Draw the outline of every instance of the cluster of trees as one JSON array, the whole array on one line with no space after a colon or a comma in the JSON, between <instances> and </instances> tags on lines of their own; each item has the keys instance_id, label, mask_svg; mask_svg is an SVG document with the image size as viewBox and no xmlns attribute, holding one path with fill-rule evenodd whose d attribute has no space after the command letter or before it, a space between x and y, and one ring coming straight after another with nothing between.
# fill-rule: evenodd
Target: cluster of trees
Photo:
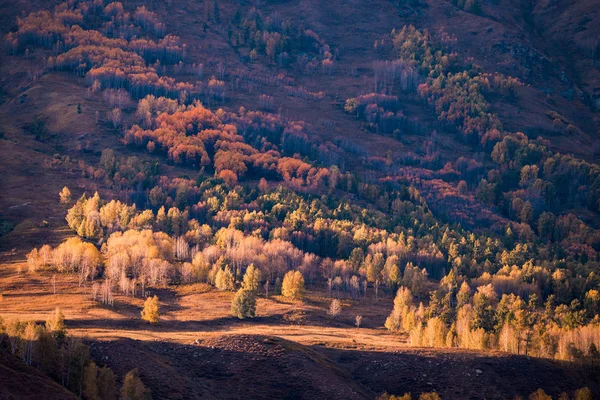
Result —
<instances>
[{"instance_id":1,"label":"cluster of trees","mask_svg":"<svg viewBox=\"0 0 600 400\"><path fill-rule=\"evenodd\" d=\"M80 285L89 279L93 279L97 275L102 264L101 254L93 244L85 242L76 237L68 239L54 249L47 245L42 246L39 250L35 248L27 255L28 268L30 272L34 272L42 268L50 267L62 273L72 273L78 275Z\"/></svg>"},{"instance_id":2,"label":"cluster of trees","mask_svg":"<svg viewBox=\"0 0 600 400\"><path fill-rule=\"evenodd\" d=\"M454 127L475 146L479 146L486 152L485 159L491 167L483 168L482 162L458 160L433 174L422 173L419 178L426 178L425 186L431 190L428 198L434 197L436 211L444 212L457 205L449 199L458 200L476 190L476 198L489 206L497 206L504 216L520 223L512 225L512 230L523 239L530 241L537 235L542 240L558 241L568 253L576 257L595 259L599 246L596 232L571 215L561 216L566 210L582 207L597 211L600 205L598 191L600 185L598 167L584 161L550 151L548 143L540 139L532 140L520 133L504 132L498 118L489 112L489 105L484 95L489 91L512 97L521 83L516 79L499 74L487 74L472 64L461 72L454 53L444 44L448 41L442 36L439 43L425 30L418 30L411 26L406 26L401 30L392 32L393 46L401 66L396 67L384 65L376 68L385 86L403 87L402 83L394 84L399 79L395 70L404 71L410 67L419 70L424 80L418 87L417 92L434 105L438 116L446 125ZM348 99L346 110L366 120L373 130L399 134L407 123L391 91L386 94L371 94ZM404 161L410 165L418 162L422 167L434 170L440 166L435 161L435 154L426 149L425 156ZM457 210L452 212L452 218L460 222L468 222L472 220L468 213ZM456 195L450 195L450 185L443 181L456 182ZM468 212L479 216L491 213L475 209ZM564 124L564 119L555 112L549 116ZM457 208L464 209L473 208L463 204ZM443 179L436 182L436 175ZM493 217L492 223L499 220Z\"/></svg>"},{"instance_id":3,"label":"cluster of trees","mask_svg":"<svg viewBox=\"0 0 600 400\"><path fill-rule=\"evenodd\" d=\"M412 26L405 26L400 30L393 30L391 34L394 55L398 58L392 61L382 61L374 64L375 78L375 88L378 93L385 93L391 96L400 92L410 93L414 92L434 106L439 119L444 126L455 128L467 142L475 144L482 138L489 138L490 132L502 130L502 126L497 116L489 111L489 105L484 96L485 92L497 92L505 96L514 96L517 87L521 85L517 79L497 73L493 74L484 73L476 66L470 65L462 71L463 65L458 65L456 54L448 50L450 46L446 46L446 36L442 36L438 42L427 30L419 30ZM377 132L392 133L396 130L408 129L397 103L391 105L382 103L378 98L384 95L374 93L367 96L373 99L357 110L357 117L366 119ZM353 113L361 102L353 98L347 100L346 111Z\"/></svg>"},{"instance_id":4,"label":"cluster of trees","mask_svg":"<svg viewBox=\"0 0 600 400\"><path fill-rule=\"evenodd\" d=\"M514 96L516 88L521 84L517 79L498 74L486 74L472 66L467 70L454 73L462 67L456 63L456 54L446 50L442 43L437 42L427 30L418 30L411 25L392 31L393 50L397 59L390 61L381 61L374 64L376 93L348 99L345 108L347 112L356 113L357 117L366 120L369 128L376 132L400 136L400 132L411 128L403 114L394 95L400 92L409 93L414 92L434 106L439 119L445 126L456 128L465 140L472 143L477 143L481 137L488 136L490 131L501 130L501 124L496 115L489 111L489 105L484 97L484 93L494 91L506 96Z\"/></svg>"},{"instance_id":5,"label":"cluster of trees","mask_svg":"<svg viewBox=\"0 0 600 400\"><path fill-rule=\"evenodd\" d=\"M548 143L540 139L532 140L521 133L508 135L494 145L491 155L494 167L480 183L478 194L482 200L492 204L502 205L506 213L515 217L525 223L532 224L544 212L557 213L562 210L580 207L585 207L593 211L600 211L600 171L598 166L575 158L550 151ZM523 213L523 206L530 210Z\"/></svg>"},{"instance_id":6,"label":"cluster of trees","mask_svg":"<svg viewBox=\"0 0 600 400\"><path fill-rule=\"evenodd\" d=\"M38 45L50 48L65 34L69 32L70 25L83 22L83 16L81 10L71 10L64 6L59 6L53 12L47 11L41 11L32 13L24 19L17 17L18 31L7 34L5 40L8 45L13 51L24 50L27 45Z\"/></svg>"},{"instance_id":7,"label":"cluster of trees","mask_svg":"<svg viewBox=\"0 0 600 400\"><path fill-rule=\"evenodd\" d=\"M482 11L482 5L481 0L452 0L452 3L461 9L475 14L480 14Z\"/></svg>"},{"instance_id":8,"label":"cluster of trees","mask_svg":"<svg viewBox=\"0 0 600 400\"><path fill-rule=\"evenodd\" d=\"M113 200L105 204L101 201L99 194L96 192L93 197L87 198L84 193L68 211L66 218L67 223L72 230L76 231L78 235L85 238L96 239L104 236L105 231L109 233L129 227L139 227L141 228L153 225L154 219L152 212L140 213L138 215L135 205L129 206L119 201Z\"/></svg>"},{"instance_id":9,"label":"cluster of trees","mask_svg":"<svg viewBox=\"0 0 600 400\"><path fill-rule=\"evenodd\" d=\"M116 230L132 230L126 237L138 236L136 229L152 229L172 235L171 244L176 259L189 261L200 251L210 263L222 256L234 259L229 264L237 276L241 273L238 267L254 263L269 272L271 279L281 276L290 268L300 268L311 281L321 277L334 280L338 275L345 294L358 295L352 280L355 274L361 288L363 280L384 285L388 291L400 283L413 287L405 271L412 271L412 263L433 277L441 278L444 270L454 269L458 274L490 283L503 291L523 294L542 293L546 296L554 292L552 275L557 268L561 269L570 289L559 301L566 303L578 298L582 302L586 292L596 284L594 271L598 256L593 250L594 242L590 242L588 256L582 257L574 243L575 237L571 238L573 245L559 248L539 242L525 231L508 229L504 237L466 232L445 226L431 225L434 220L424 200L413 187L391 194L380 189L373 192L373 199L381 203L383 212L359 207L348 201L337 203L334 198L324 199L294 193L285 189L269 190L265 180L256 191L241 187L229 191L217 180L204 180L198 188L188 180L183 180L175 190L163 191L157 186L150 191L150 198L156 208L138 212L134 207L113 201L104 206L97 197L80 199L68 213L71 227L85 237L89 233L79 227L91 225L99 234L95 239L106 238ZM558 232L574 232L580 239L585 232L580 223L561 216ZM245 250L253 246L260 253L271 254L276 247L278 253L287 254L281 263L257 259L257 252ZM208 277L211 266L204 266L202 272L186 268L185 281L194 276ZM164 208L163 203L173 196L183 208ZM234 238L228 250L217 243L222 235ZM243 249L245 256L240 261L231 249ZM162 273L152 282L166 282L165 276L179 276ZM311 255L304 261L304 252L317 254L314 262ZM365 195L369 193L358 190L358 194ZM228 228L217 232L219 226ZM414 225L409 229L399 227ZM395 227L397 233L389 233ZM173 262L167 256L165 262Z\"/></svg>"},{"instance_id":10,"label":"cluster of trees","mask_svg":"<svg viewBox=\"0 0 600 400\"><path fill-rule=\"evenodd\" d=\"M412 396L409 392L401 396L390 395L387 392L377 397L377 400L412 400ZM421 394L418 398L418 400L441 400L440 396L435 392L427 392Z\"/></svg>"},{"instance_id":11,"label":"cluster of trees","mask_svg":"<svg viewBox=\"0 0 600 400\"><path fill-rule=\"evenodd\" d=\"M101 288L96 282L96 293L109 300L115 286L126 294L144 293L145 286L172 283L208 282L223 290L244 289L233 298L232 315L250 318L255 311L256 288L264 283L265 293L274 282L273 290L291 298L301 297L304 279L313 284L326 281L330 291L357 299L366 296L369 286L375 299L401 285L394 311L385 325L409 332L415 345L491 348L548 357L593 359L598 341L597 319L599 283L597 254L584 258L566 248L548 245L532 236L507 229L504 237L440 224L427 209L427 203L412 186L392 193L396 200L391 201L389 191L374 185L373 200L388 196L385 212L359 206L348 200L341 202L332 194L323 197L296 193L283 188L270 189L265 181L252 190L244 186L227 191L220 180L205 179L187 187L196 204L183 210L176 208L142 211L118 202L103 203L99 197L81 198L68 213L73 229L87 235L80 227L95 223L101 233L96 237L104 243L100 267L86 258L98 259L98 252L92 244L74 238L53 250L47 247L31 252L31 265L61 265L64 271L78 272L94 265L105 278ZM238 284L251 265L261 269L257 284ZM443 278L439 288L433 291L429 276ZM60 197L68 204L71 194L64 188ZM581 224L567 228L582 235ZM147 225L134 223L147 214ZM566 229L566 218L558 231ZM422 302L417 307L413 294ZM473 296L470 288L478 288Z\"/></svg>"},{"instance_id":12,"label":"cluster of trees","mask_svg":"<svg viewBox=\"0 0 600 400\"><path fill-rule=\"evenodd\" d=\"M78 160L78 166L82 176L97 182L104 182L106 185L120 191L130 191L137 192L144 189L149 190L160 182L160 164L156 161L153 162L146 159L141 159L135 156L118 158L112 149L104 149L101 156L100 163L95 165L91 165L82 160ZM175 183L179 182L175 179Z\"/></svg>"},{"instance_id":13,"label":"cluster of trees","mask_svg":"<svg viewBox=\"0 0 600 400\"><path fill-rule=\"evenodd\" d=\"M425 76L432 75L436 77L443 73L455 57L453 54L444 54L440 48L434 46L435 40L427 29L420 30L411 25L403 27L401 30L392 30L391 37L395 56L400 60L404 60L413 65Z\"/></svg>"},{"instance_id":14,"label":"cluster of trees","mask_svg":"<svg viewBox=\"0 0 600 400\"><path fill-rule=\"evenodd\" d=\"M162 48L159 53L163 53L154 58L163 61L168 61L169 57L163 59L162 55L168 52L176 54L177 62L183 57L183 49L177 38L171 35L165 36L165 26L156 14L150 11L144 6L138 7L135 11L133 16L125 10L122 2L111 2L105 6L103 1L74 3L66 2L59 4L51 11L41 11L32 13L25 17L17 19L18 30L5 36L5 40L15 52L25 50L28 46L37 45L61 51L83 45L89 45L102 46L137 49L142 49L147 46L151 48L158 46ZM142 29L158 38L157 44L153 40L140 39L143 33ZM92 29L95 25L99 30ZM142 40L134 45L137 40ZM132 37L136 38L129 42Z\"/></svg>"},{"instance_id":15,"label":"cluster of trees","mask_svg":"<svg viewBox=\"0 0 600 400\"><path fill-rule=\"evenodd\" d=\"M329 171L325 168L317 168L298 158L281 156L278 145L285 151L288 147L292 151L296 147L293 142L305 135L300 127L295 126L285 127L281 120L273 120L264 113L253 113L249 115L242 111L236 116L221 110L213 112L197 102L187 107L166 99L149 96L139 102L137 115L145 129L139 125L135 125L127 131L123 140L127 144L142 146L152 151L160 149L166 152L172 161L193 166L211 167L217 175L234 187L240 178L255 176L279 177L295 186L323 187L328 184ZM250 118L258 121L262 119L271 120L272 132L267 131L268 127L263 127L261 132L255 132ZM262 138L259 149L248 144L255 142L260 133L270 138L272 142L268 143L266 137ZM242 126L244 136L239 134L236 126Z\"/></svg>"},{"instance_id":16,"label":"cluster of trees","mask_svg":"<svg viewBox=\"0 0 600 400\"><path fill-rule=\"evenodd\" d=\"M594 396L592 392L589 388L585 387L575 391L574 396L570 397L566 392L561 393L558 399L561 400L568 400L572 398L574 400L593 400ZM409 393L399 396L391 395L386 392L378 397L377 400L412 400L412 395ZM538 389L538 390L530 394L528 398L530 400L552 400L551 396L545 393L544 389ZM418 400L439 400L442 398L435 392L430 392L428 393L423 393L419 396Z\"/></svg>"},{"instance_id":17,"label":"cluster of trees","mask_svg":"<svg viewBox=\"0 0 600 400\"><path fill-rule=\"evenodd\" d=\"M401 130L404 130L407 126L406 118L400 109L400 105L397 96L373 93L362 95L355 98L351 98L347 99L344 109L347 113L355 114L357 118L366 120L366 127L370 130L377 133L392 134L398 138L400 137Z\"/></svg>"},{"instance_id":18,"label":"cluster of trees","mask_svg":"<svg viewBox=\"0 0 600 400\"><path fill-rule=\"evenodd\" d=\"M430 79L418 87L419 95L427 99L430 104L434 105L439 120L456 127L468 141L472 142L494 129L499 130L503 127L496 115L489 112L489 106L483 95L482 85L486 83L485 79L479 75L473 76L467 71L455 73L440 74L436 79Z\"/></svg>"},{"instance_id":19,"label":"cluster of trees","mask_svg":"<svg viewBox=\"0 0 600 400\"><path fill-rule=\"evenodd\" d=\"M490 89L489 78L475 70L454 73L449 71L456 58L454 53L447 54L427 30L420 31L411 26L406 26L399 31L392 31L392 39L395 53L401 61L415 63L426 80L417 87L419 95L435 106L439 119L445 123L457 127L457 130L467 138L477 139L493 129L501 129L501 125L497 117L489 112L489 106L483 95L484 87Z\"/></svg>"},{"instance_id":20,"label":"cluster of trees","mask_svg":"<svg viewBox=\"0 0 600 400\"><path fill-rule=\"evenodd\" d=\"M263 287L262 282L263 282L261 270L250 264L246 269L242 280L236 293L231 302L231 315L239 319L254 318L256 314L256 303L262 287L265 289L265 296L269 298L269 291L270 281L267 279ZM305 289L304 276L298 271L289 271L285 276L282 283L279 279L276 283L274 292L292 300L300 300L304 297ZM160 304L157 296L146 298L143 309L141 312L141 318L149 323L154 324L160 322ZM214 283L217 289L227 291L234 291L237 285L230 268L226 265L225 269L219 269L214 279Z\"/></svg>"},{"instance_id":21,"label":"cluster of trees","mask_svg":"<svg viewBox=\"0 0 600 400\"><path fill-rule=\"evenodd\" d=\"M383 93L388 94L397 93L398 89L407 92L412 92L416 91L417 86L420 82L421 78L415 62L399 59L391 60L376 61L373 63L374 79L374 85L375 93Z\"/></svg>"},{"instance_id":22,"label":"cluster of trees","mask_svg":"<svg viewBox=\"0 0 600 400\"><path fill-rule=\"evenodd\" d=\"M188 211L181 212L178 208L172 207L166 213L163 205L155 215L151 209L138 212L134 206L128 206L114 200L104 204L97 193L88 200L84 194L69 210L66 217L70 227L82 237L96 240L102 244L102 254L93 244L76 237L68 239L54 249L47 245L31 251L27 257L31 272L41 268L55 269L59 272L78 274L81 284L91 279L104 278L103 283L93 283L93 298L111 304L113 297L112 292L116 287L125 295L144 294L146 286L160 286L170 283L184 283L207 282L227 291L235 288L235 280L240 278L246 269L255 264L263 269L266 282L279 280L275 287L281 287L281 278L291 269L300 268L314 276L320 260L313 254L305 253L288 242L274 236L270 242L263 239L260 229L250 229L247 234L236 228L236 223L226 222L230 227L221 229L215 232L207 225L202 225L195 219L189 217ZM92 230L80 228L94 225ZM65 195L68 189L62 189L61 195Z\"/></svg>"},{"instance_id":23,"label":"cluster of trees","mask_svg":"<svg viewBox=\"0 0 600 400\"><path fill-rule=\"evenodd\" d=\"M393 292L398 285L409 286L415 295L424 298L429 290L427 277L442 278L451 269L458 275L483 285L492 283L499 294L514 293L526 298L534 293L544 299L555 293L560 304L569 305L574 299L584 304L587 291L598 288L595 233L577 220L566 216L557 218L554 226L548 214L541 226L542 238L555 237L562 240L563 247L544 242L521 225L512 225L502 236L492 232L475 232L440 223L429 210L427 203L415 188L368 184L353 180L352 175L332 174L329 178L337 190L342 190L372 204L366 208L349 199L339 199L333 192L325 196L295 193L282 187L274 188L263 179L257 188L238 186L232 189L218 179L181 179L170 182L161 179L142 203L152 207L144 210L115 201L105 204L97 197L79 199L68 213L69 225L83 237L91 237L89 232L98 232L92 239L104 241L111 250L110 264L105 267L112 277L113 287L121 287L123 292L133 294L140 291L130 286L159 285L168 282L208 282L214 284L220 270L223 276L228 267L234 281L240 279L246 267L254 262L271 284L291 269L298 269L312 283L330 281L330 288L356 298L364 296L371 285L375 296ZM158 237L168 250L160 256L145 256L146 250L137 252L135 258L122 248L135 245L152 250ZM32 253L32 264L52 265L46 248ZM119 162L107 151L101 159L106 170L115 170ZM456 173L469 172L469 163L456 162ZM134 265L119 269L115 266L128 264L134 258ZM82 272L82 278L93 276ZM177 102L165 103L175 107Z\"/></svg>"},{"instance_id":24,"label":"cluster of trees","mask_svg":"<svg viewBox=\"0 0 600 400\"><path fill-rule=\"evenodd\" d=\"M256 299L259 294L262 281L262 272L252 264L246 270L240 289L236 293L231 304L231 312L232 316L242 319L255 317L256 313ZM290 271L286 273L282 282L278 280L275 285L275 294L279 292L284 297L293 300L300 300L304 297L305 291L305 283L303 275L298 271ZM269 295L269 289L270 283L268 278L264 284L265 294L267 298Z\"/></svg>"},{"instance_id":25,"label":"cluster of trees","mask_svg":"<svg viewBox=\"0 0 600 400\"><path fill-rule=\"evenodd\" d=\"M47 64L49 68L65 69L86 76L90 85L98 85L103 88L126 88L133 96L140 97L149 93L154 93L179 98L183 92L187 99L201 94L201 84L178 82L174 79L160 74L159 67L163 64L178 64L184 59L186 47L176 35L164 35L165 26L158 19L157 15L149 11L144 7L138 7L133 16L125 10L121 2L113 2L104 7L102 2L86 3L61 3L52 12L47 11L36 12L18 20L18 30L7 35L5 40L13 50L20 51L32 45L54 48L56 55L48 57ZM157 40L143 36L144 30L157 36Z\"/></svg>"},{"instance_id":26,"label":"cluster of trees","mask_svg":"<svg viewBox=\"0 0 600 400\"><path fill-rule=\"evenodd\" d=\"M79 339L67 334L63 311L57 308L48 317L44 324L39 324L33 321L21 321L17 319L5 321L0 317L0 351L6 351L14 356L22 359L25 363L38 369L83 399L90 400L113 400L117 398L117 386L116 377L112 370L106 366L99 368L91 358L89 347ZM120 392L120 398L125 400L151 399L150 392L142 382L136 369L125 374Z\"/></svg>"},{"instance_id":27,"label":"cluster of trees","mask_svg":"<svg viewBox=\"0 0 600 400\"><path fill-rule=\"evenodd\" d=\"M323 100L325 96L325 92L321 91L317 92L313 92L301 86L293 86L287 85L283 87L285 92L288 96L297 97L306 100Z\"/></svg>"},{"instance_id":28,"label":"cluster of trees","mask_svg":"<svg viewBox=\"0 0 600 400\"><path fill-rule=\"evenodd\" d=\"M283 20L277 12L266 17L258 10L252 6L242 17L242 8L238 9L228 29L228 38L234 47L245 47L249 49L251 60L256 60L258 54L264 54L270 60L276 62L281 66L285 66L294 61L298 64L298 68L302 71L312 72L320 66L325 73L331 73L335 57L329 45L314 32L290 19Z\"/></svg>"},{"instance_id":29,"label":"cluster of trees","mask_svg":"<svg viewBox=\"0 0 600 400\"><path fill-rule=\"evenodd\" d=\"M557 295L548 296L543 308L540 307L538 294L532 293L527 301L515 293L503 294L500 298L493 284L479 285L474 292L467 281L458 279L452 272L440 281L439 289L431 291L427 307L422 301L417 305L409 287L400 287L394 300L394 307L384 326L391 330L407 332L410 336L410 343L415 346L468 348L481 350L494 349L512 353L587 362L596 366L600 360L598 348L600 344L600 296L598 290L591 289L585 293L585 305L574 299L570 304L557 304Z\"/></svg>"},{"instance_id":30,"label":"cluster of trees","mask_svg":"<svg viewBox=\"0 0 600 400\"><path fill-rule=\"evenodd\" d=\"M319 140L317 135L313 135L310 126L303 121L286 120L280 115L266 113L248 110L242 107L237 113L223 113L224 122L234 124L247 143L255 144L255 147L277 150L283 155L296 158L300 156L317 163L330 166L341 164L344 160L339 156L341 149L331 142Z\"/></svg>"},{"instance_id":31,"label":"cluster of trees","mask_svg":"<svg viewBox=\"0 0 600 400\"><path fill-rule=\"evenodd\" d=\"M428 33L408 26L391 34L397 60L375 64L377 92L348 99L345 110L366 121L371 130L396 135L408 126L397 97L397 89L417 94L430 102L441 120L490 154L478 161L459 159L435 173L429 169L413 179L409 170L398 171L402 178L387 177L378 181L371 176L344 171L338 145L313 139L308 124L257 111L213 111L187 96L196 88L159 74L151 62L180 62L186 49L175 36L164 36L164 26L146 8L139 8L132 19L118 2L102 7L95 3L73 9L62 5L51 13L33 14L19 22L19 31L8 36L16 50L33 43L57 48L59 55L51 60L55 66L87 73L93 88L114 87L106 96L118 108L126 98L119 90L124 87L137 97L155 91L180 100L150 95L139 100L136 113L137 123L125 132L124 143L167 154L171 161L199 169L197 178L160 176L159 163L142 161L135 157L119 159L111 149L104 150L97 166L78 164L84 176L108 182L124 196L104 203L98 194L80 197L67 212L67 224L81 238L71 238L55 248L44 246L28 254L29 269L48 268L79 275L81 285L92 279L92 298L112 305L115 289L126 295L146 295L146 286L207 282L220 290L235 291L230 313L237 318L254 318L260 290L302 300L306 285L327 285L330 296L362 299L370 292L375 299L397 292L387 328L407 332L413 345L494 349L543 357L597 361L599 340L600 235L573 215L563 215L563 209L585 206L596 213L600 208L600 172L595 165L550 152L546 142L504 132L484 97L489 90L512 96L519 82L497 74L488 76L473 66L463 72L453 55ZM265 20L256 10L243 19L239 16L230 31L230 41L283 62L293 51L322 54L322 63L335 57L315 34L273 16ZM519 223L502 222L499 230L476 229L452 224L432 212L426 199L413 184L448 186L457 181L456 190L464 198L478 185L476 197ZM160 320L159 298L147 297L141 317L154 324ZM223 99L225 86L222 72L207 83L209 97ZM394 162L391 152L387 158L372 158L364 165L383 172L392 167ZM85 29L87 12L104 17L100 30ZM428 148L420 166L434 170L440 167ZM161 38L156 41L136 35L138 27ZM288 94L318 98L319 94L287 89ZM68 189L60 192L61 203L71 204L72 196ZM342 309L338 298L329 309L334 318ZM417 155L403 159L404 164L419 163ZM315 60L298 55L297 62L309 64ZM272 99L262 97L263 105L273 109ZM271 81L287 84L280 76ZM428 278L440 279L439 287Z\"/></svg>"}]
</instances>

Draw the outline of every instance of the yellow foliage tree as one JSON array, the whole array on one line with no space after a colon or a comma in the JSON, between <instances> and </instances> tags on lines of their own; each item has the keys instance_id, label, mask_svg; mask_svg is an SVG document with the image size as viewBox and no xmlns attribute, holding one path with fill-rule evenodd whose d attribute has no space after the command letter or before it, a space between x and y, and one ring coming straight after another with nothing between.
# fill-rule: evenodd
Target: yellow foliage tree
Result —
<instances>
[{"instance_id":1,"label":"yellow foliage tree","mask_svg":"<svg viewBox=\"0 0 600 400\"><path fill-rule=\"evenodd\" d=\"M303 298L305 293L305 285L304 278L300 271L289 271L284 277L282 285L282 295L289 298L293 299L298 300Z\"/></svg>"},{"instance_id":2,"label":"yellow foliage tree","mask_svg":"<svg viewBox=\"0 0 600 400\"><path fill-rule=\"evenodd\" d=\"M72 200L72 196L70 191L66 185L61 191L59 194L61 204L70 204Z\"/></svg>"},{"instance_id":3,"label":"yellow foliage tree","mask_svg":"<svg viewBox=\"0 0 600 400\"><path fill-rule=\"evenodd\" d=\"M156 295L152 297L148 297L145 301L144 305L144 309L142 310L141 315L142 319L147 321L151 323L158 323L160 318L159 311L160 306L158 297Z\"/></svg>"}]
</instances>

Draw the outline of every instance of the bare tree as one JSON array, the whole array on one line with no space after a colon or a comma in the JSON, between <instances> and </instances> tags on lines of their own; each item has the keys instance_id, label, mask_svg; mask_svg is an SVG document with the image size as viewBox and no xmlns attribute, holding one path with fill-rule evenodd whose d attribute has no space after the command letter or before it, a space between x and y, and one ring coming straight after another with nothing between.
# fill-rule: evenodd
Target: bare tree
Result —
<instances>
[{"instance_id":1,"label":"bare tree","mask_svg":"<svg viewBox=\"0 0 600 400\"><path fill-rule=\"evenodd\" d=\"M108 118L112 123L114 128L118 128L121 124L121 109L117 108L115 108L110 111L109 111L107 116Z\"/></svg>"},{"instance_id":2,"label":"bare tree","mask_svg":"<svg viewBox=\"0 0 600 400\"><path fill-rule=\"evenodd\" d=\"M357 315L355 318L355 324L357 328L360 328L361 326L363 317L361 315Z\"/></svg>"},{"instance_id":3,"label":"bare tree","mask_svg":"<svg viewBox=\"0 0 600 400\"><path fill-rule=\"evenodd\" d=\"M329 308L328 313L332 318L336 318L337 317L341 314L342 308L341 302L337 299L333 299L331 303Z\"/></svg>"}]
</instances>

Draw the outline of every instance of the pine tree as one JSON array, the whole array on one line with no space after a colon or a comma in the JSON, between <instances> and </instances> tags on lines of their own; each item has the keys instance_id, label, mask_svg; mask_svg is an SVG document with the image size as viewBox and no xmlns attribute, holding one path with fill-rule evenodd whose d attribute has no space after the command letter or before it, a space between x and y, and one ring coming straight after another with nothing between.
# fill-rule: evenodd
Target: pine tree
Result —
<instances>
[{"instance_id":1,"label":"pine tree","mask_svg":"<svg viewBox=\"0 0 600 400\"><path fill-rule=\"evenodd\" d=\"M53 334L56 339L61 340L65 337L66 333L66 326L64 320L64 314L60 308L56 308L54 312L48 318L45 325L47 330Z\"/></svg>"},{"instance_id":2,"label":"pine tree","mask_svg":"<svg viewBox=\"0 0 600 400\"><path fill-rule=\"evenodd\" d=\"M140 379L138 370L137 368L130 371L125 375L122 388L120 393L121 397L121 400L151 400L151 392L146 387Z\"/></svg>"},{"instance_id":3,"label":"pine tree","mask_svg":"<svg viewBox=\"0 0 600 400\"><path fill-rule=\"evenodd\" d=\"M164 206L161 206L158 211L157 213L156 220L156 226L157 230L165 232L168 230L168 220Z\"/></svg>"},{"instance_id":4,"label":"pine tree","mask_svg":"<svg viewBox=\"0 0 600 400\"><path fill-rule=\"evenodd\" d=\"M56 377L58 369L59 355L56 338L52 334L45 329L41 329L38 340L37 353L37 360L36 360L38 368L45 373ZM2 330L1 325L0 327L0 333Z\"/></svg>"},{"instance_id":5,"label":"pine tree","mask_svg":"<svg viewBox=\"0 0 600 400\"><path fill-rule=\"evenodd\" d=\"M400 286L394 299L394 306L392 311L385 322L385 326L388 330L397 331L401 330L404 324L403 321L407 315L411 314L410 311L413 306L414 300L410 289Z\"/></svg>"},{"instance_id":6,"label":"pine tree","mask_svg":"<svg viewBox=\"0 0 600 400\"><path fill-rule=\"evenodd\" d=\"M363 250L359 247L353 249L348 260L349 265L352 267L353 272L357 273L360 267L363 263L365 258Z\"/></svg>"},{"instance_id":7,"label":"pine tree","mask_svg":"<svg viewBox=\"0 0 600 400\"><path fill-rule=\"evenodd\" d=\"M63 382L67 382L66 387L81 397L83 393L83 387L85 367L90 362L89 347L82 343L81 339L73 337L67 337L64 342L65 342L61 348L61 356L63 364Z\"/></svg>"},{"instance_id":8,"label":"pine tree","mask_svg":"<svg viewBox=\"0 0 600 400\"><path fill-rule=\"evenodd\" d=\"M478 292L473 299L473 318L471 322L471 328L475 330L481 328L488 332L492 331L494 327L495 323L495 315L494 310L490 303L492 299L489 298L489 296L482 292Z\"/></svg>"},{"instance_id":9,"label":"pine tree","mask_svg":"<svg viewBox=\"0 0 600 400\"><path fill-rule=\"evenodd\" d=\"M252 264L246 269L246 274L245 272L242 285L242 289L256 293L260 287L261 275L261 271Z\"/></svg>"},{"instance_id":10,"label":"pine tree","mask_svg":"<svg viewBox=\"0 0 600 400\"><path fill-rule=\"evenodd\" d=\"M552 397L546 394L544 390L540 388L529 396L529 400L552 400Z\"/></svg>"},{"instance_id":11,"label":"pine tree","mask_svg":"<svg viewBox=\"0 0 600 400\"><path fill-rule=\"evenodd\" d=\"M214 0L213 3L213 17L215 21L215 22L220 23L220 14L219 5L217 0Z\"/></svg>"},{"instance_id":12,"label":"pine tree","mask_svg":"<svg viewBox=\"0 0 600 400\"><path fill-rule=\"evenodd\" d=\"M226 266L225 269L218 269L215 279L215 286L220 290L234 290L234 278L229 266Z\"/></svg>"},{"instance_id":13,"label":"pine tree","mask_svg":"<svg viewBox=\"0 0 600 400\"><path fill-rule=\"evenodd\" d=\"M464 281L463 281L458 292L457 297L457 304L456 308L457 310L461 308L469 302L470 298L470 288L468 284Z\"/></svg>"},{"instance_id":14,"label":"pine tree","mask_svg":"<svg viewBox=\"0 0 600 400\"><path fill-rule=\"evenodd\" d=\"M159 311L160 306L158 297L155 294L155 296L147 298L144 303L144 307L141 313L142 319L147 321L151 323L158 323L160 318Z\"/></svg>"},{"instance_id":15,"label":"pine tree","mask_svg":"<svg viewBox=\"0 0 600 400\"><path fill-rule=\"evenodd\" d=\"M84 380L83 384L84 386L83 393L86 400L96 400L100 399L99 395L97 378L98 370L96 364L92 361L85 369L84 376Z\"/></svg>"},{"instance_id":16,"label":"pine tree","mask_svg":"<svg viewBox=\"0 0 600 400\"><path fill-rule=\"evenodd\" d=\"M575 394L574 400L593 400L594 396L592 392L587 386L576 391Z\"/></svg>"},{"instance_id":17,"label":"pine tree","mask_svg":"<svg viewBox=\"0 0 600 400\"><path fill-rule=\"evenodd\" d=\"M80 226L85 217L85 206L87 202L87 198L85 192L77 201L74 206L69 209L67 213L66 220L68 224L71 229L76 231Z\"/></svg>"},{"instance_id":18,"label":"pine tree","mask_svg":"<svg viewBox=\"0 0 600 400\"><path fill-rule=\"evenodd\" d=\"M256 299L254 291L247 290L242 288L238 290L232 301L231 306L231 310L232 316L236 317L240 319L251 318L255 317L256 307Z\"/></svg>"},{"instance_id":19,"label":"pine tree","mask_svg":"<svg viewBox=\"0 0 600 400\"><path fill-rule=\"evenodd\" d=\"M103 400L115 400L117 396L116 393L116 386L115 375L109 367L105 366L99 370L98 382L98 390L99 398Z\"/></svg>"}]
</instances>

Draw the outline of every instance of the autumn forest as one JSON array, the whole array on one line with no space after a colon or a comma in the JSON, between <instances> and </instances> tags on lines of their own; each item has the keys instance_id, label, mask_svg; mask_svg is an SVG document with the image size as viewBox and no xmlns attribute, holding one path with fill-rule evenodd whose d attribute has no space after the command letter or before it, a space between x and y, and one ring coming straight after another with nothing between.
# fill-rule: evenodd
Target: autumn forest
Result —
<instances>
[{"instance_id":1,"label":"autumn forest","mask_svg":"<svg viewBox=\"0 0 600 400\"><path fill-rule=\"evenodd\" d=\"M43 2L22 0L0 4L3 47L0 65L0 399L95 399L293 399L593 399L600 395L600 47L600 17L590 0L550 6L548 1L421 0L333 1L140 1L76 0Z\"/></svg>"}]
</instances>

